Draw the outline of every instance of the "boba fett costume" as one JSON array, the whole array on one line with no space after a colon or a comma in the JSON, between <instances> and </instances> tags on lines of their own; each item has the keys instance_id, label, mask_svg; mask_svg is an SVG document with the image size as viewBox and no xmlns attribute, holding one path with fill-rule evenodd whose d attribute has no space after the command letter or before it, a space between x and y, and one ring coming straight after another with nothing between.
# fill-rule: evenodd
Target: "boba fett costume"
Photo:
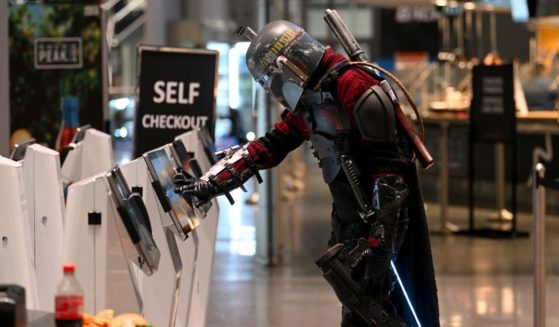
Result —
<instances>
[{"instance_id":1,"label":"boba fett costume","mask_svg":"<svg viewBox=\"0 0 559 327\"><path fill-rule=\"evenodd\" d=\"M390 267L391 260L395 261L423 326L438 326L438 306L428 231L414 160L414 153L398 119L394 113L392 100L382 84L383 80L371 70L352 64L343 56L318 42L297 25L284 21L274 21L267 25L258 34L247 28L242 31L251 41L246 57L249 70L254 78L266 91L286 108L281 121L264 136L227 155L199 179L189 179L181 175L176 175L177 191L203 202L239 187L259 170L273 167L280 163L288 153L306 141L310 141L333 199L330 248L317 262L343 304L341 326L405 326L414 324L409 307L404 303L401 291L394 287L394 279Z\"/></svg>"}]
</instances>

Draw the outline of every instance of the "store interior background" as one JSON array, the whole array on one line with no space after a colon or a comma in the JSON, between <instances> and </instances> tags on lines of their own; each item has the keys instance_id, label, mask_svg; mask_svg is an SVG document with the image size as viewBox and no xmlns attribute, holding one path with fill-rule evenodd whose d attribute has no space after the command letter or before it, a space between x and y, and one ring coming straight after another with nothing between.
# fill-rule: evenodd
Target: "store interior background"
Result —
<instances>
[{"instance_id":1,"label":"store interior background","mask_svg":"<svg viewBox=\"0 0 559 327\"><path fill-rule=\"evenodd\" d=\"M384 1L380 0L165 0L124 0L103 2L111 7L109 21L113 28L108 51L109 72L107 124L113 138L116 164L131 160L134 119L138 44L165 45L219 50L219 76L215 140L218 149L252 140L270 128L281 112L252 80L245 63L246 42L239 40L234 31L242 24L258 30L267 20L286 19L300 25L320 41L342 51L322 19L325 9L332 8L339 12L371 59L395 73L414 95L426 119L426 143L438 162L443 156L449 161L445 169L439 165L421 173L430 227L440 300L441 322L444 326L532 326L533 307L532 282L532 236L497 239L452 235L452 229L468 227L467 192L468 127L464 124L438 120L436 104L469 105L471 67L494 51L506 60L519 60L519 73L530 112L555 113L559 110L559 18L535 19L519 10L533 1L500 0L468 2L437 1L438 7L427 0ZM266 183L260 186L249 182L248 193L234 191L235 206L220 198L220 218L207 326L336 326L340 316L339 303L313 262L325 250L329 232L330 196L309 148L305 145L288 157L278 169L265 174ZM531 232L532 226L531 170L538 159L545 163L549 177L559 178L558 144L559 124L557 118L520 121L517 170L518 230ZM510 222L501 220L495 163L498 156L493 144L477 147L476 178L476 222L500 229L510 228ZM559 193L550 191L547 195L548 213L546 224L547 242L548 300L547 322L550 326L559 325L559 313L551 306L559 301L559 219ZM0 64L0 155L8 154L8 117L6 64ZM0 49L7 49L3 32L0 39ZM447 185L441 184L441 173L448 174ZM509 208L511 194L508 190L504 195ZM0 21L4 21L7 13L0 11ZM510 181L506 179L503 185L510 190ZM505 163L512 161L507 151ZM2 50L1 61L8 61ZM539 0L540 5L552 1ZM441 207L443 197L448 204ZM497 220L487 219L497 214Z\"/></svg>"},{"instance_id":2,"label":"store interior background","mask_svg":"<svg viewBox=\"0 0 559 327\"><path fill-rule=\"evenodd\" d=\"M496 53L506 60L514 59L521 63L520 74L529 110L534 111L552 111L556 109L559 62L557 52L557 33L554 22L527 23L529 13L519 14L518 4L528 1L481 1L476 5L471 2L440 2L438 7L432 6L430 1L252 1L226 1L214 0L201 3L194 1L128 1L115 1L109 21L114 27L109 55L109 77L108 128L115 139L116 161L129 160L134 133L133 122L136 105L134 96L137 76L137 44L165 45L212 49L219 52L216 140L219 149L250 140L264 132L279 115L281 108L275 108L276 117L268 117L268 101L253 81L246 67L244 55L249 44L234 33L240 25L257 27L272 19L286 19L302 26L317 39L343 52L322 18L325 8L336 8L368 55L383 67L395 72L413 94L424 115L428 115L438 105L469 106L471 94L471 68L474 62ZM450 178L449 199L451 203L466 205L467 145L467 128L452 126L449 137L449 162ZM550 142L534 132L519 139L518 180L528 182L534 161L534 149L541 147L549 170L559 169L559 161L548 159ZM485 206L495 203L493 148L482 146L477 150L484 159L476 170L482 174L478 189ZM426 198L431 201L438 201L438 173L442 166L438 165L425 173ZM427 146L439 157L442 128L436 122L427 124ZM518 202L523 209L530 210L530 198L519 197Z\"/></svg>"}]
</instances>

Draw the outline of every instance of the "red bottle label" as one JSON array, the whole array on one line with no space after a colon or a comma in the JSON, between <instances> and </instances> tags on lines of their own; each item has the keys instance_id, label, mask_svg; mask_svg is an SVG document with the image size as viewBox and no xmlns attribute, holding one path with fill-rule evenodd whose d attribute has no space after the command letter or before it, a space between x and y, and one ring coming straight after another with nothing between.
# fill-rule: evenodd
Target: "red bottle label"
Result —
<instances>
[{"instance_id":1,"label":"red bottle label","mask_svg":"<svg viewBox=\"0 0 559 327\"><path fill-rule=\"evenodd\" d=\"M77 132L77 127L63 127L58 146L57 147L57 151L61 153L64 148L64 147L70 144L74 136Z\"/></svg>"},{"instance_id":2,"label":"red bottle label","mask_svg":"<svg viewBox=\"0 0 559 327\"><path fill-rule=\"evenodd\" d=\"M54 314L56 320L73 320L82 319L83 302L83 296L57 296L55 299L55 316Z\"/></svg>"}]
</instances>

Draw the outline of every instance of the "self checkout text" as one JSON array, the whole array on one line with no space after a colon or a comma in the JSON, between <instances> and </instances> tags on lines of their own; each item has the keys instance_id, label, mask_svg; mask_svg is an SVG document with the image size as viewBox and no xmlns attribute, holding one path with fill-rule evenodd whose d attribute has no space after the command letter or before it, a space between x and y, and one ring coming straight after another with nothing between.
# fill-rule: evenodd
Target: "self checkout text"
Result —
<instances>
[{"instance_id":1,"label":"self checkout text","mask_svg":"<svg viewBox=\"0 0 559 327\"><path fill-rule=\"evenodd\" d=\"M154 83L153 89L155 94L151 100L157 104L175 104L184 105L188 104L193 105L198 97L199 93L200 83L196 82L192 82L185 85L185 82L171 81L165 81L159 80ZM207 116L178 115L170 114L144 114L141 119L142 126L145 128L168 129L189 129L198 128L204 126L208 120Z\"/></svg>"}]
</instances>

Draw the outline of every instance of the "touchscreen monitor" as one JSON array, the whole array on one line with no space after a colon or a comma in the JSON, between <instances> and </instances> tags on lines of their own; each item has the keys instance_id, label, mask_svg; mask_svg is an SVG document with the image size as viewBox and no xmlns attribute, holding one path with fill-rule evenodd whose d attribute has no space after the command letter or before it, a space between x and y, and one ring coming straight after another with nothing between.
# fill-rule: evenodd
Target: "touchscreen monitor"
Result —
<instances>
[{"instance_id":1,"label":"touchscreen monitor","mask_svg":"<svg viewBox=\"0 0 559 327\"><path fill-rule=\"evenodd\" d=\"M164 210L169 213L176 228L176 235L183 240L187 239L187 234L194 229L200 224L200 220L196 215L193 209L181 194L175 192L176 185L173 180L176 173L175 168L164 147L145 153L143 156L150 172L151 177L154 182L153 186L158 196Z\"/></svg>"},{"instance_id":2,"label":"touchscreen monitor","mask_svg":"<svg viewBox=\"0 0 559 327\"><path fill-rule=\"evenodd\" d=\"M118 213L121 219L122 225L118 224L119 228L119 233L124 234L121 230L123 225L135 249L135 253L132 257L134 263L138 265L148 276L157 270L160 257L160 253L153 237L152 229L146 207L141 197L138 193L132 193L118 166L115 166L106 176L112 198Z\"/></svg>"},{"instance_id":3,"label":"touchscreen monitor","mask_svg":"<svg viewBox=\"0 0 559 327\"><path fill-rule=\"evenodd\" d=\"M214 154L216 151L216 149L211 136L207 127L205 126L199 129L198 130L198 134L199 140L201 143L203 147L205 153L211 165L213 166L217 161Z\"/></svg>"},{"instance_id":4,"label":"touchscreen monitor","mask_svg":"<svg viewBox=\"0 0 559 327\"><path fill-rule=\"evenodd\" d=\"M36 140L33 138L31 138L15 145L15 147L12 151L9 156L9 160L10 159L14 161L19 161L24 159L27 147L36 143Z\"/></svg>"},{"instance_id":5,"label":"touchscreen monitor","mask_svg":"<svg viewBox=\"0 0 559 327\"><path fill-rule=\"evenodd\" d=\"M174 159L176 166L182 168L183 172L187 177L192 178L199 178L203 175L200 167L197 161L193 156L192 158L181 140L176 140L172 143L171 150L171 154ZM200 218L205 218L212 205L211 202L199 203L195 197L184 196L190 206L194 209L195 214ZM197 205L193 205L194 202Z\"/></svg>"},{"instance_id":6,"label":"touchscreen monitor","mask_svg":"<svg viewBox=\"0 0 559 327\"><path fill-rule=\"evenodd\" d=\"M202 177L202 172L200 167L196 159L190 155L184 144L181 139L179 139L172 142L172 146L171 148L173 157L175 160L176 165L189 175L198 178Z\"/></svg>"},{"instance_id":7,"label":"touchscreen monitor","mask_svg":"<svg viewBox=\"0 0 559 327\"><path fill-rule=\"evenodd\" d=\"M76 143L80 142L84 139L86 131L91 128L91 125L87 124L88 125L85 125L78 127L76 133L73 138L71 142L72 143Z\"/></svg>"}]
</instances>

